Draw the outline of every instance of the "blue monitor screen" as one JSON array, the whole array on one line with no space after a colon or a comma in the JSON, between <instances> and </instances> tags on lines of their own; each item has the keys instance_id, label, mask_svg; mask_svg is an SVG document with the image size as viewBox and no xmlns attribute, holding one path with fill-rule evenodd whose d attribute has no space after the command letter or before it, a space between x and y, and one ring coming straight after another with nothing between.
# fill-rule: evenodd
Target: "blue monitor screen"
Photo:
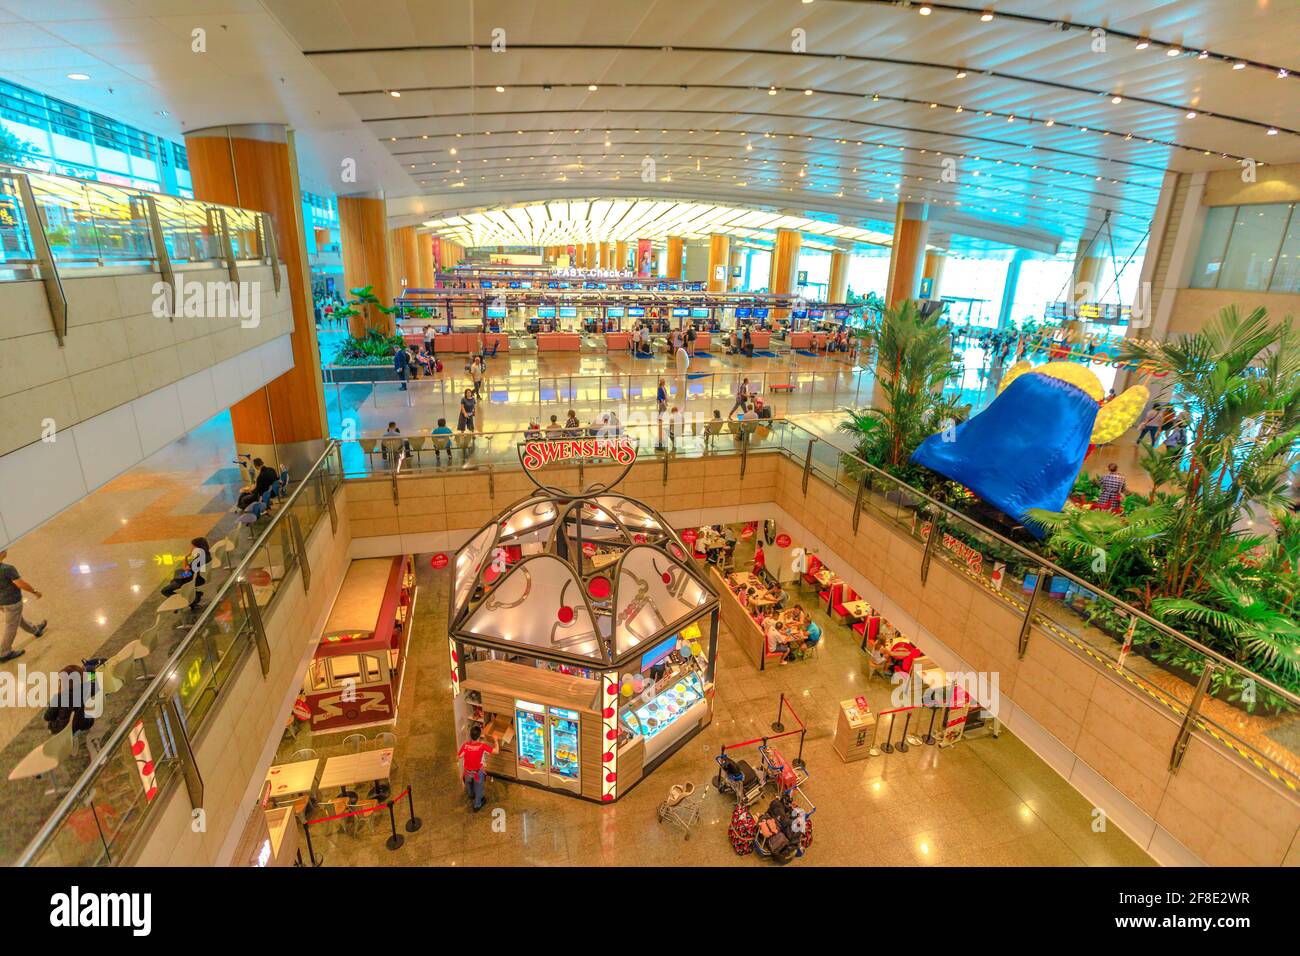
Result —
<instances>
[{"instance_id":1,"label":"blue monitor screen","mask_svg":"<svg viewBox=\"0 0 1300 956\"><path fill-rule=\"evenodd\" d=\"M487 317L490 319L504 319L506 316L506 308L503 306L489 306L487 309Z\"/></svg>"},{"instance_id":2,"label":"blue monitor screen","mask_svg":"<svg viewBox=\"0 0 1300 956\"><path fill-rule=\"evenodd\" d=\"M665 658L675 649L678 639L678 635L674 635L643 655L641 659L641 670L644 671Z\"/></svg>"},{"instance_id":3,"label":"blue monitor screen","mask_svg":"<svg viewBox=\"0 0 1300 956\"><path fill-rule=\"evenodd\" d=\"M612 318L622 318L624 315L624 307L608 307L606 311L607 317Z\"/></svg>"},{"instance_id":4,"label":"blue monitor screen","mask_svg":"<svg viewBox=\"0 0 1300 956\"><path fill-rule=\"evenodd\" d=\"M799 319L803 319L807 317L807 310L793 310L791 314L792 314L792 318Z\"/></svg>"},{"instance_id":5,"label":"blue monitor screen","mask_svg":"<svg viewBox=\"0 0 1300 956\"><path fill-rule=\"evenodd\" d=\"M521 282L517 281L510 281L507 286L512 289L519 289L521 286Z\"/></svg>"},{"instance_id":6,"label":"blue monitor screen","mask_svg":"<svg viewBox=\"0 0 1300 956\"><path fill-rule=\"evenodd\" d=\"M584 288L589 289L593 289L597 288L597 283L590 281L584 283Z\"/></svg>"},{"instance_id":7,"label":"blue monitor screen","mask_svg":"<svg viewBox=\"0 0 1300 956\"><path fill-rule=\"evenodd\" d=\"M548 281L547 287L551 289L559 289L559 281Z\"/></svg>"},{"instance_id":8,"label":"blue monitor screen","mask_svg":"<svg viewBox=\"0 0 1300 956\"><path fill-rule=\"evenodd\" d=\"M809 319L822 319L824 316L824 310L809 310Z\"/></svg>"},{"instance_id":9,"label":"blue monitor screen","mask_svg":"<svg viewBox=\"0 0 1300 956\"><path fill-rule=\"evenodd\" d=\"M485 289L489 289L493 288L493 284L491 280L481 280L481 287Z\"/></svg>"},{"instance_id":10,"label":"blue monitor screen","mask_svg":"<svg viewBox=\"0 0 1300 956\"><path fill-rule=\"evenodd\" d=\"M710 310L706 308L691 308L690 313L691 317L696 318L708 318Z\"/></svg>"},{"instance_id":11,"label":"blue monitor screen","mask_svg":"<svg viewBox=\"0 0 1300 956\"><path fill-rule=\"evenodd\" d=\"M739 307L735 311L736 319L749 318L751 314L751 308Z\"/></svg>"},{"instance_id":12,"label":"blue monitor screen","mask_svg":"<svg viewBox=\"0 0 1300 956\"><path fill-rule=\"evenodd\" d=\"M751 316L756 319L764 319L768 317L768 308L764 307L760 308L756 307L751 310Z\"/></svg>"},{"instance_id":13,"label":"blue monitor screen","mask_svg":"<svg viewBox=\"0 0 1300 956\"><path fill-rule=\"evenodd\" d=\"M568 306L570 307L561 306L559 309L559 314L560 318L577 318L577 307Z\"/></svg>"},{"instance_id":14,"label":"blue monitor screen","mask_svg":"<svg viewBox=\"0 0 1300 956\"><path fill-rule=\"evenodd\" d=\"M627 312L627 317L632 318L637 318L644 317L645 313L645 309L642 307L628 307Z\"/></svg>"},{"instance_id":15,"label":"blue monitor screen","mask_svg":"<svg viewBox=\"0 0 1300 956\"><path fill-rule=\"evenodd\" d=\"M534 285L528 281L524 281L519 283L519 287L523 289L531 289Z\"/></svg>"},{"instance_id":16,"label":"blue monitor screen","mask_svg":"<svg viewBox=\"0 0 1300 956\"><path fill-rule=\"evenodd\" d=\"M843 320L848 318L850 314L849 310L843 309L838 309L833 312L833 317L836 319Z\"/></svg>"},{"instance_id":17,"label":"blue monitor screen","mask_svg":"<svg viewBox=\"0 0 1300 956\"><path fill-rule=\"evenodd\" d=\"M690 312L689 308L672 308L672 317L677 318L684 318L689 316Z\"/></svg>"},{"instance_id":18,"label":"blue monitor screen","mask_svg":"<svg viewBox=\"0 0 1300 956\"><path fill-rule=\"evenodd\" d=\"M554 318L556 314L555 306L537 306L537 318Z\"/></svg>"}]
</instances>

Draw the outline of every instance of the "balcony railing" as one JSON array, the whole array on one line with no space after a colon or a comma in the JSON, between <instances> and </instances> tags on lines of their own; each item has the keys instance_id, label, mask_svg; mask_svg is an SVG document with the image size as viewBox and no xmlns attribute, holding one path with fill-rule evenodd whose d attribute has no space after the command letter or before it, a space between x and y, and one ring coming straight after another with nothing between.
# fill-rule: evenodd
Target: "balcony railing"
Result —
<instances>
[{"instance_id":1,"label":"balcony railing","mask_svg":"<svg viewBox=\"0 0 1300 956\"><path fill-rule=\"evenodd\" d=\"M256 649L264 676L270 667L270 651L263 624L295 570L305 590L311 581L305 546L314 528L327 516L333 528L337 521L334 498L343 478L338 444L332 442L310 470L279 503L265 526L252 526L243 556L228 556L232 569L212 568L207 576L219 583L210 602L178 642L143 693L116 724L87 767L28 844L17 861L19 865L96 866L121 863L170 784L178 780L186 786L194 807L202 806L202 769L195 762L190 743L204 726L245 656ZM151 776L142 769L142 754L152 759ZM155 626L170 627L164 619Z\"/></svg>"},{"instance_id":2,"label":"balcony railing","mask_svg":"<svg viewBox=\"0 0 1300 956\"><path fill-rule=\"evenodd\" d=\"M740 454L743 472L750 455L779 454L800 466L806 478L818 477L852 505L852 527L855 534L864 513L916 542L923 551L919 577L923 585L935 561L965 578L1020 617L1019 656L1023 658L1035 628L1054 636L1070 651L1107 671L1168 713L1181 727L1166 769L1177 772L1192 734L1197 732L1295 794L1300 783L1300 696L1260 675L1063 568L1033 550L980 523L788 420L725 424L716 436L689 425L672 439L654 423L621 429L636 443L641 460L660 459L667 466L674 460ZM400 500L402 481L409 477L519 470L518 445L525 433L505 430L451 439L451 451L436 453L429 433L407 434L398 439L376 436L343 443L343 466L346 477L383 476L392 478L394 501ZM400 476L392 468L407 441L411 451L401 457Z\"/></svg>"}]
</instances>

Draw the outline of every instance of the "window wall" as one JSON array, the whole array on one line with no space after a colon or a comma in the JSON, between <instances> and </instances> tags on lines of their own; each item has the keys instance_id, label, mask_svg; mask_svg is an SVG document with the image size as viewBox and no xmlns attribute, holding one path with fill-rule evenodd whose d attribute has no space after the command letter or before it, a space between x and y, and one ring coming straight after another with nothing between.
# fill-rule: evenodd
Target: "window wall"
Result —
<instances>
[{"instance_id":1,"label":"window wall","mask_svg":"<svg viewBox=\"0 0 1300 956\"><path fill-rule=\"evenodd\" d=\"M873 292L883 300L885 296L890 262L888 254L875 256L867 256L855 255L850 258L847 277L847 289L859 297L864 297L869 292Z\"/></svg>"},{"instance_id":2,"label":"window wall","mask_svg":"<svg viewBox=\"0 0 1300 956\"><path fill-rule=\"evenodd\" d=\"M193 194L187 158L183 145L154 135L105 116L0 79L0 126L18 140L18 154L8 158L12 164L52 173L192 198Z\"/></svg>"},{"instance_id":3,"label":"window wall","mask_svg":"<svg viewBox=\"0 0 1300 956\"><path fill-rule=\"evenodd\" d=\"M1238 206L1212 207L1207 212L1190 283L1191 287L1280 292L1300 292L1300 224L1295 202Z\"/></svg>"},{"instance_id":4,"label":"window wall","mask_svg":"<svg viewBox=\"0 0 1300 956\"><path fill-rule=\"evenodd\" d=\"M1008 266L1007 259L971 258L949 256L945 260L937 297L951 300L946 315L948 320L957 325L996 326L1001 308Z\"/></svg>"}]
</instances>

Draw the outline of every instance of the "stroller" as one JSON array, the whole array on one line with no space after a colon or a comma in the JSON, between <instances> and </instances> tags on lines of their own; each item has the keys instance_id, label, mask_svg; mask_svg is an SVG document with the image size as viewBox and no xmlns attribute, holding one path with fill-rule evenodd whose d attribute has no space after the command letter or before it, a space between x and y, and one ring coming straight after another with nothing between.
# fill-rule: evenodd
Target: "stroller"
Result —
<instances>
[{"instance_id":1,"label":"stroller","mask_svg":"<svg viewBox=\"0 0 1300 956\"><path fill-rule=\"evenodd\" d=\"M739 807L748 807L758 801L765 791L768 780L765 768L755 769L745 760L734 760L724 754L720 754L716 758L720 768L715 784L719 792L731 792L736 798Z\"/></svg>"}]
</instances>

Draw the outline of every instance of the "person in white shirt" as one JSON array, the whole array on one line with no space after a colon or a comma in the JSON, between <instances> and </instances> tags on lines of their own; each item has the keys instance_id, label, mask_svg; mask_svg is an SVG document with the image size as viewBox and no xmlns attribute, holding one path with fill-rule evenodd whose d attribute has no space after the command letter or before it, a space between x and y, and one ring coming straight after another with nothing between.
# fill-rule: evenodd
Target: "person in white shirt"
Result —
<instances>
[{"instance_id":1,"label":"person in white shirt","mask_svg":"<svg viewBox=\"0 0 1300 956\"><path fill-rule=\"evenodd\" d=\"M783 664L787 663L790 648L788 642L784 641L785 636L781 630L775 617L768 617L765 629L767 654L781 653L783 656L781 662Z\"/></svg>"}]
</instances>

